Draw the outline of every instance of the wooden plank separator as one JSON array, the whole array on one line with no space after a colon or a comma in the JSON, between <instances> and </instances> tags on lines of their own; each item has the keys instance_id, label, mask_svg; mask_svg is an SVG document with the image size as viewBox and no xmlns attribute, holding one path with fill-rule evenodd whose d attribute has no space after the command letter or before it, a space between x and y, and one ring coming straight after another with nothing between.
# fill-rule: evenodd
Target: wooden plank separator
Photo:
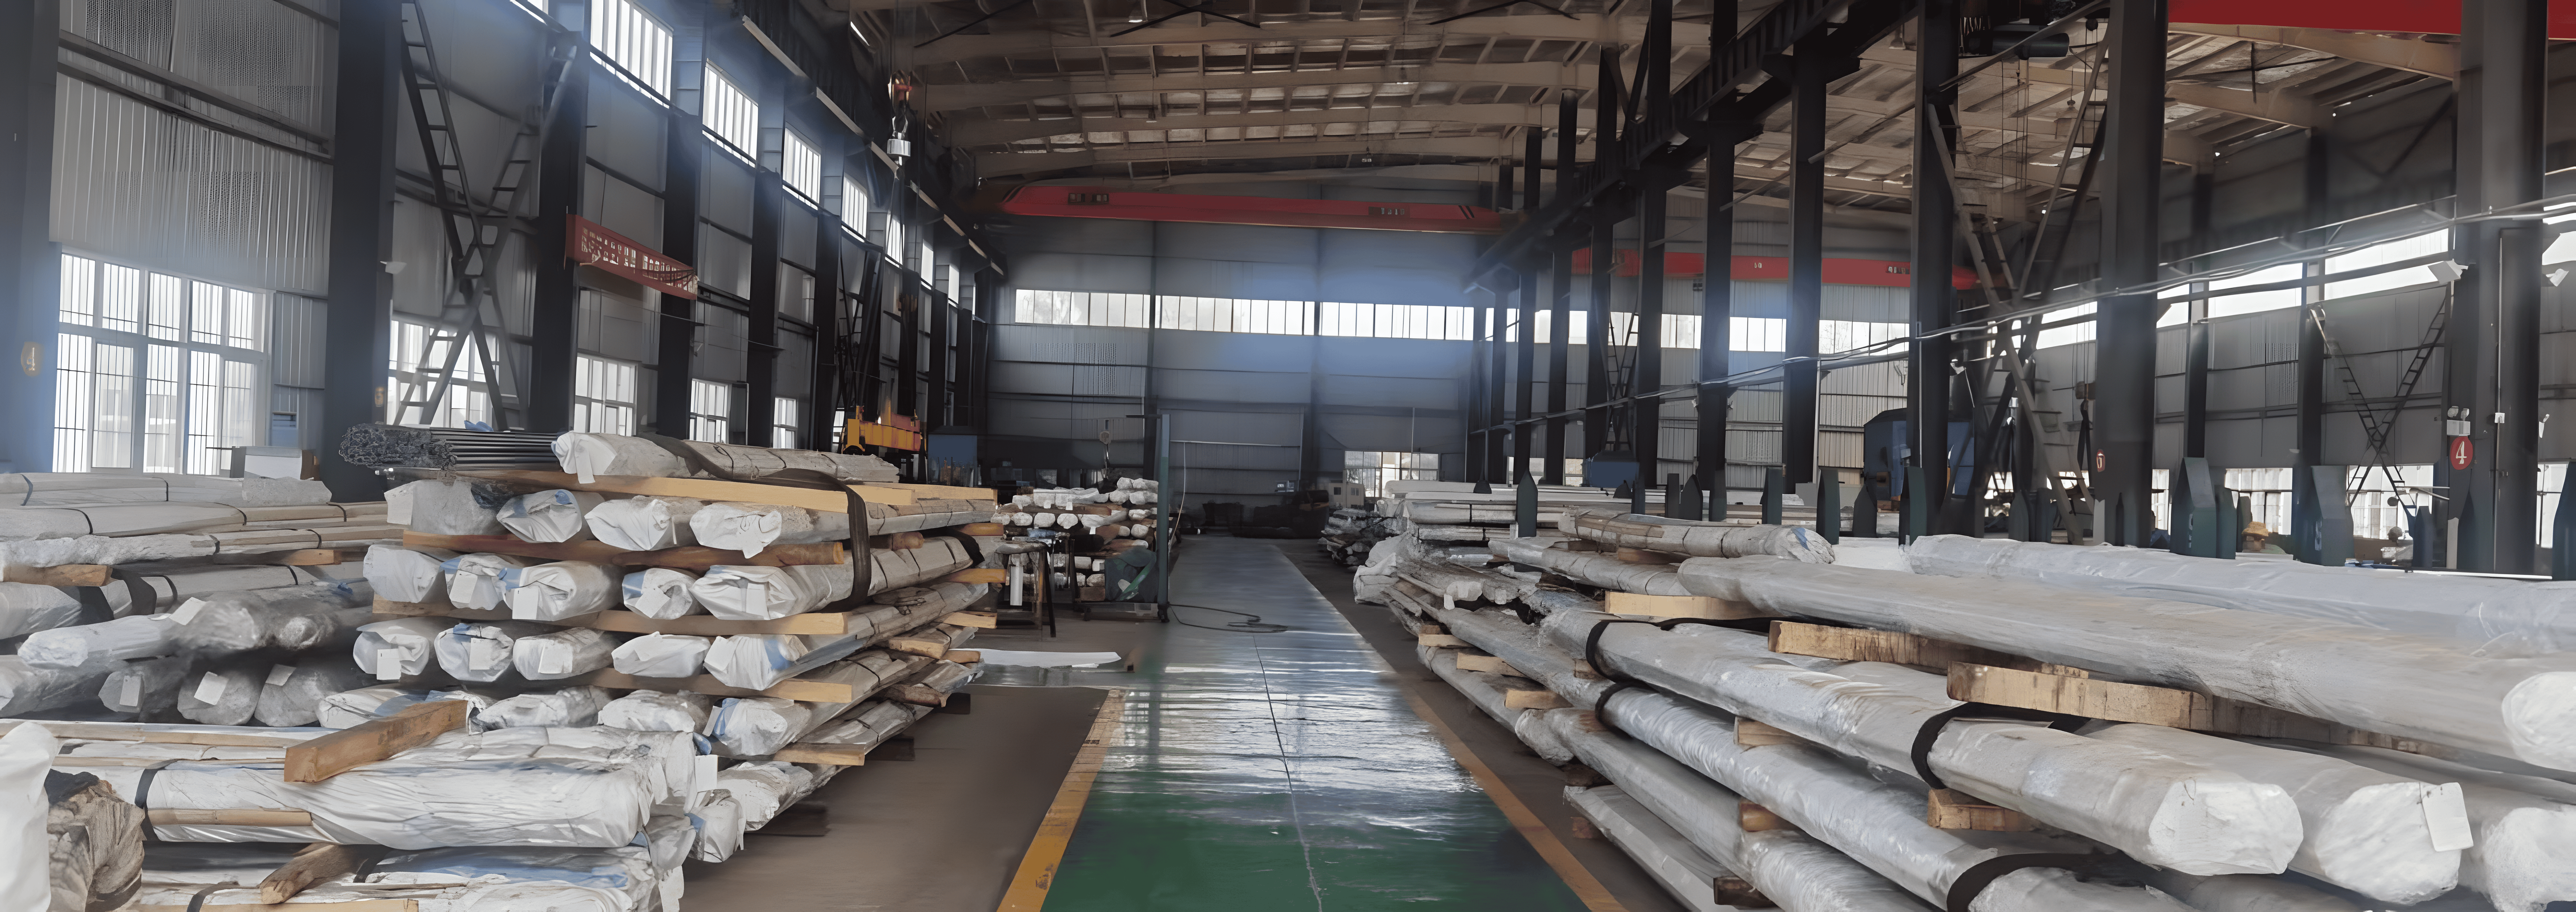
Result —
<instances>
[{"instance_id":1,"label":"wooden plank separator","mask_svg":"<svg viewBox=\"0 0 2576 912\"><path fill-rule=\"evenodd\" d=\"M405 750L428 743L444 732L465 727L469 709L463 701L441 700L411 705L389 717L364 723L287 748L282 778L288 782L319 782L357 766L385 759Z\"/></svg>"},{"instance_id":2,"label":"wooden plank separator","mask_svg":"<svg viewBox=\"0 0 2576 912\"><path fill-rule=\"evenodd\" d=\"M2075 678L2089 678L2091 673L2083 669L2043 662L1988 649L1895 631L1835 627L1782 620L1772 622L1768 643L1769 650L1775 653L1810 656L1848 661L1869 661L1947 669L1960 662Z\"/></svg>"}]
</instances>

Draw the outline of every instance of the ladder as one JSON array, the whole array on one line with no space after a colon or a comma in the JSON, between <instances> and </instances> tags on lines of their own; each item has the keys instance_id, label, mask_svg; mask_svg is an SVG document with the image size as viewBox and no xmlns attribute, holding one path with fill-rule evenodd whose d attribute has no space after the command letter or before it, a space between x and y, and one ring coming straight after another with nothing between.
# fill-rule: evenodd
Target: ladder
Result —
<instances>
[{"instance_id":1,"label":"ladder","mask_svg":"<svg viewBox=\"0 0 2576 912\"><path fill-rule=\"evenodd\" d=\"M2369 404L2352 366L2327 328L2321 309L2309 304L2306 309L2322 341L2326 354L2334 360L2346 395L2352 401L2363 424L2369 450L2394 491L2400 484L2385 443L2394 429L2400 412L2426 370L2432 355L2442 344L2453 312L2454 296L2446 291L2444 299L2430 319L2406 370L2401 376L2384 417Z\"/></svg>"},{"instance_id":2,"label":"ladder","mask_svg":"<svg viewBox=\"0 0 2576 912\"><path fill-rule=\"evenodd\" d=\"M508 235L506 224L533 174L541 126L551 121L561 94L559 89L581 49L560 29L554 30L544 80L542 115L522 123L512 137L490 192L479 197L470 178L449 91L443 82L421 2L404 0L399 7L404 48L399 60L402 84L409 100L449 254L449 284L436 325L415 360L429 381L398 402L393 417L400 423L435 424L437 410L451 387L464 388L479 379L492 398L492 431L519 427L525 397L508 359L495 353L507 337L493 278L498 251ZM460 363L469 347L474 352L470 371L460 372Z\"/></svg>"}]
</instances>

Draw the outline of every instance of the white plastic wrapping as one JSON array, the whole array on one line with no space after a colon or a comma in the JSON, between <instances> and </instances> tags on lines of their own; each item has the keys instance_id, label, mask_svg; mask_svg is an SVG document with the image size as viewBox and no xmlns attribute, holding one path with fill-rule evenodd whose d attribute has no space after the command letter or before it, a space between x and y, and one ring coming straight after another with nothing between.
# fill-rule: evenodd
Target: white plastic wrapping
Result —
<instances>
[{"instance_id":1,"label":"white plastic wrapping","mask_svg":"<svg viewBox=\"0 0 2576 912\"><path fill-rule=\"evenodd\" d=\"M1814 529L1796 526L1762 525L1746 526L1627 513L1620 508L1567 509L1556 521L1555 528L1569 536L1615 546L1705 557L1773 556L1811 563L1835 563L1835 546Z\"/></svg>"},{"instance_id":2,"label":"white plastic wrapping","mask_svg":"<svg viewBox=\"0 0 2576 912\"><path fill-rule=\"evenodd\" d=\"M700 579L698 574L679 569L654 567L628 573L621 580L622 603L629 609L650 618L668 620L699 612L700 608L690 588Z\"/></svg>"},{"instance_id":3,"label":"white plastic wrapping","mask_svg":"<svg viewBox=\"0 0 2576 912\"><path fill-rule=\"evenodd\" d=\"M693 441L672 441L673 445L685 450L714 469L714 477L750 480L792 471L818 472L846 483L900 481L900 471L882 459L864 454L841 454L807 450L778 449ZM657 442L638 437L574 431L558 436L552 446L564 472L580 475L630 475L660 477L692 477L690 463Z\"/></svg>"},{"instance_id":4,"label":"white plastic wrapping","mask_svg":"<svg viewBox=\"0 0 2576 912\"><path fill-rule=\"evenodd\" d=\"M972 562L965 544L953 537L938 536L926 538L920 547L900 550L879 550L871 552L872 574L868 594L875 594L901 588L925 585L958 570L966 569Z\"/></svg>"},{"instance_id":5,"label":"white plastic wrapping","mask_svg":"<svg viewBox=\"0 0 2576 912\"><path fill-rule=\"evenodd\" d=\"M1651 876L1684 908L1698 912L1731 912L1736 907L1718 904L1708 888L1713 881L1733 874L1727 866L1684 840L1681 835L1617 786L1565 789L1566 801L1592 823L1596 831L1617 846ZM1925 908L1918 904L1890 907L1911 912Z\"/></svg>"},{"instance_id":6,"label":"white plastic wrapping","mask_svg":"<svg viewBox=\"0 0 2576 912\"><path fill-rule=\"evenodd\" d=\"M163 716L176 711L176 701L182 678L193 663L188 657L169 657L122 663L105 676L97 690L97 698L111 712Z\"/></svg>"},{"instance_id":7,"label":"white plastic wrapping","mask_svg":"<svg viewBox=\"0 0 2576 912\"><path fill-rule=\"evenodd\" d=\"M850 638L783 634L748 634L715 638L704 660L705 671L727 686L758 690L767 689L803 670L821 665L832 658L814 658L826 650L837 649L842 656L858 647Z\"/></svg>"},{"instance_id":8,"label":"white plastic wrapping","mask_svg":"<svg viewBox=\"0 0 2576 912\"><path fill-rule=\"evenodd\" d=\"M523 569L541 564L542 560L492 553L467 553L444 561L448 600L456 607L474 610L495 610L504 607L508 589L517 584L518 573Z\"/></svg>"},{"instance_id":9,"label":"white plastic wrapping","mask_svg":"<svg viewBox=\"0 0 2576 912\"><path fill-rule=\"evenodd\" d=\"M681 876L675 868L664 872L647 846L598 849L562 849L539 847L464 847L393 853L370 865L366 884L352 884L340 876L305 887L293 900L297 905L326 910L348 902L396 903L415 912L645 912L666 880ZM171 843L149 847L141 887L128 909L182 909L202 897L207 909L258 908L262 878L283 866L292 855L272 846Z\"/></svg>"},{"instance_id":10,"label":"white plastic wrapping","mask_svg":"<svg viewBox=\"0 0 2576 912\"><path fill-rule=\"evenodd\" d=\"M592 534L601 541L616 547L637 551L653 551L697 543L690 525L691 516L706 505L706 501L680 497L640 496L605 502L587 512L587 522Z\"/></svg>"},{"instance_id":11,"label":"white plastic wrapping","mask_svg":"<svg viewBox=\"0 0 2576 912\"><path fill-rule=\"evenodd\" d=\"M713 708L713 698L685 691L674 693L637 690L610 701L597 711L598 725L645 731L666 731L697 732L703 729Z\"/></svg>"},{"instance_id":12,"label":"white plastic wrapping","mask_svg":"<svg viewBox=\"0 0 2576 912\"><path fill-rule=\"evenodd\" d=\"M1931 767L1951 787L2122 849L2142 861L2195 874L2276 873L2284 869L2302 839L2298 810L2284 790L2183 758L2025 724L1963 720L1946 725L1928 753ZM1610 624L1600 639L1604 672L1632 676L1669 692L1765 722L1840 752L1895 769L1910 770L1913 741L1926 721L1956 705L1954 701L1790 664L1789 658L1767 651L1764 636L1692 624L1664 632L1643 624ZM1591 627L1608 615L1559 612L1544 621L1548 642L1567 653L1579 652ZM1854 663L1888 676L1929 675L1879 663Z\"/></svg>"},{"instance_id":13,"label":"white plastic wrapping","mask_svg":"<svg viewBox=\"0 0 2576 912\"><path fill-rule=\"evenodd\" d=\"M384 685L376 685L332 694L324 697L317 711L317 726L331 729L345 729L365 722L389 717L410 706L423 702L452 700L468 705L468 731L481 732L492 727L483 718L483 713L505 695L489 691L461 689L435 690Z\"/></svg>"},{"instance_id":14,"label":"white plastic wrapping","mask_svg":"<svg viewBox=\"0 0 2576 912\"><path fill-rule=\"evenodd\" d=\"M20 644L17 655L31 666L42 668L73 669L91 667L104 670L109 663L169 655L178 651L174 635L180 626L175 614L129 616L94 624L56 628L32 633Z\"/></svg>"},{"instance_id":15,"label":"white plastic wrapping","mask_svg":"<svg viewBox=\"0 0 2576 912\"><path fill-rule=\"evenodd\" d=\"M561 561L524 568L516 573L515 580L505 591L505 599L514 620L556 622L608 610L619 605L623 594L621 573L613 565L576 561Z\"/></svg>"},{"instance_id":16,"label":"white plastic wrapping","mask_svg":"<svg viewBox=\"0 0 2576 912\"><path fill-rule=\"evenodd\" d=\"M368 624L359 628L360 634L352 650L352 658L361 670L379 680L391 680L423 674L435 657L433 641L454 624L444 618L401 618Z\"/></svg>"},{"instance_id":17,"label":"white plastic wrapping","mask_svg":"<svg viewBox=\"0 0 2576 912\"><path fill-rule=\"evenodd\" d=\"M513 673L512 654L517 640L553 631L552 626L522 621L456 623L433 638L433 648L438 666L448 675L462 682L483 683L502 681Z\"/></svg>"},{"instance_id":18,"label":"white plastic wrapping","mask_svg":"<svg viewBox=\"0 0 2576 912\"><path fill-rule=\"evenodd\" d=\"M1612 555L1595 552L1577 552L1547 547L1548 541L1539 539L1506 539L1487 542L1493 553L1515 563L1544 569L1580 583L1618 591L1655 595L1692 595L1684 586L1674 565L1642 564L1620 562Z\"/></svg>"},{"instance_id":19,"label":"white plastic wrapping","mask_svg":"<svg viewBox=\"0 0 2576 912\"><path fill-rule=\"evenodd\" d=\"M753 566L716 566L691 585L690 592L700 606L715 617L734 620L767 620L809 612L849 596L853 582L851 565L846 564L775 567Z\"/></svg>"},{"instance_id":20,"label":"white plastic wrapping","mask_svg":"<svg viewBox=\"0 0 2576 912\"><path fill-rule=\"evenodd\" d=\"M2367 730L2508 756L2552 769L2576 770L2576 655L2529 659L2481 659L2445 640L2313 620L2167 601L2097 595L2014 580L1908 575L1780 560L1695 558L1682 564L1681 579L1694 593L1784 614L1809 615L1991 648L2143 682L2176 686L2288 710Z\"/></svg>"},{"instance_id":21,"label":"white plastic wrapping","mask_svg":"<svg viewBox=\"0 0 2576 912\"><path fill-rule=\"evenodd\" d=\"M0 583L0 639L24 635L36 631L75 624L81 618L82 609L79 600L68 591L58 587L16 583Z\"/></svg>"},{"instance_id":22,"label":"white plastic wrapping","mask_svg":"<svg viewBox=\"0 0 2576 912\"><path fill-rule=\"evenodd\" d=\"M611 699L609 692L599 687L575 686L558 690L521 693L496 702L479 714L494 729L524 728L589 727L597 724L597 714Z\"/></svg>"},{"instance_id":23,"label":"white plastic wrapping","mask_svg":"<svg viewBox=\"0 0 2576 912\"><path fill-rule=\"evenodd\" d=\"M2431 758L2368 747L2322 747L2288 742L2266 742L2282 748L2316 751L2394 775L2459 786L2476 843L2462 852L2460 883L2490 898L2499 912L2539 912L2553 902L2576 900L2576 819L2576 785L2536 777L2494 772Z\"/></svg>"},{"instance_id":24,"label":"white plastic wrapping","mask_svg":"<svg viewBox=\"0 0 2576 912\"><path fill-rule=\"evenodd\" d=\"M344 656L310 655L295 659L293 664L273 665L263 678L262 687L254 717L260 725L276 727L300 727L317 725L323 701L335 694L366 686L369 677Z\"/></svg>"},{"instance_id":25,"label":"white plastic wrapping","mask_svg":"<svg viewBox=\"0 0 2576 912\"><path fill-rule=\"evenodd\" d=\"M684 678L699 675L707 652L714 640L707 637L650 633L618 645L612 655L612 665L618 672L639 677L658 678Z\"/></svg>"},{"instance_id":26,"label":"white plastic wrapping","mask_svg":"<svg viewBox=\"0 0 2576 912\"><path fill-rule=\"evenodd\" d=\"M756 830L765 825L781 811L811 792L815 784L814 774L802 766L772 761L760 761L737 764L718 772L718 786L728 791L741 806L743 827L747 831Z\"/></svg>"},{"instance_id":27,"label":"white plastic wrapping","mask_svg":"<svg viewBox=\"0 0 2576 912\"><path fill-rule=\"evenodd\" d=\"M754 557L772 544L815 543L848 539L851 535L848 514L823 512L796 507L732 502L715 502L691 515L689 522L698 543L709 547L738 551Z\"/></svg>"},{"instance_id":28,"label":"white plastic wrapping","mask_svg":"<svg viewBox=\"0 0 2576 912\"><path fill-rule=\"evenodd\" d=\"M45 910L53 904L48 858L50 841L45 828L50 804L44 785L56 751L56 740L41 724L20 724L0 736L0 907L19 910Z\"/></svg>"},{"instance_id":29,"label":"white plastic wrapping","mask_svg":"<svg viewBox=\"0 0 2576 912\"><path fill-rule=\"evenodd\" d=\"M1552 763L1563 764L1572 758L1572 752L1543 721L1544 710L1510 708L1498 674L1460 670L1456 664L1457 651L1428 646L1418 646L1418 656L1426 666L1490 716L1510 730L1540 757Z\"/></svg>"},{"instance_id":30,"label":"white plastic wrapping","mask_svg":"<svg viewBox=\"0 0 2576 912\"><path fill-rule=\"evenodd\" d=\"M723 754L744 757L768 756L790 743L813 722L813 709L796 701L777 698L726 698L713 710L702 732L719 745Z\"/></svg>"},{"instance_id":31,"label":"white plastic wrapping","mask_svg":"<svg viewBox=\"0 0 2576 912\"><path fill-rule=\"evenodd\" d=\"M2116 547L2080 547L1945 535L1921 537L1905 548L1914 572L1956 577L1994 576L2113 595L2158 599L2321 620L2411 634L2451 638L2486 655L2514 658L2576 649L2576 582L2541 582L2312 565L2290 561L2212 560L2153 550Z\"/></svg>"},{"instance_id":32,"label":"white plastic wrapping","mask_svg":"<svg viewBox=\"0 0 2576 912\"><path fill-rule=\"evenodd\" d=\"M263 689L264 680L270 669L270 663L234 660L213 666L201 666L182 679L176 707L183 717L200 724L235 726L246 725L253 720Z\"/></svg>"},{"instance_id":33,"label":"white plastic wrapping","mask_svg":"<svg viewBox=\"0 0 2576 912\"><path fill-rule=\"evenodd\" d=\"M591 538L584 515L606 500L601 494L560 489L552 489L513 497L497 511L496 517L502 526L518 538L532 542L564 542Z\"/></svg>"},{"instance_id":34,"label":"white plastic wrapping","mask_svg":"<svg viewBox=\"0 0 2576 912\"><path fill-rule=\"evenodd\" d=\"M179 649L196 654L218 656L260 649L299 651L343 646L355 635L351 632L372 619L373 589L363 578L259 590L215 593L182 601L172 613L180 619L172 635Z\"/></svg>"},{"instance_id":35,"label":"white plastic wrapping","mask_svg":"<svg viewBox=\"0 0 2576 912\"><path fill-rule=\"evenodd\" d=\"M239 478L171 473L124 474L35 472L0 475L0 502L39 506L176 501L251 506L319 505L330 501L329 487L320 481L295 479Z\"/></svg>"},{"instance_id":36,"label":"white plastic wrapping","mask_svg":"<svg viewBox=\"0 0 2576 912\"><path fill-rule=\"evenodd\" d=\"M442 535L497 535L506 532L495 512L513 494L494 485L464 480L444 480L430 479L410 482L387 491L388 522L420 533Z\"/></svg>"},{"instance_id":37,"label":"white plastic wrapping","mask_svg":"<svg viewBox=\"0 0 2576 912\"><path fill-rule=\"evenodd\" d=\"M718 788L701 793L696 808L689 816L698 832L691 859L706 862L724 862L741 848L745 835L742 804L733 797L729 790Z\"/></svg>"},{"instance_id":38,"label":"white plastic wrapping","mask_svg":"<svg viewBox=\"0 0 2576 912\"><path fill-rule=\"evenodd\" d=\"M2461 854L2457 847L2436 848L2437 834L2468 833L2469 824L2459 795L2434 785L2369 769L2329 757L2275 749L2161 726L2126 724L2091 733L2089 737L2137 746L2218 766L2255 781L2282 786L2301 810L2304 839L2289 868L2375 898L2400 905L2410 905L2448 893L2458 882Z\"/></svg>"},{"instance_id":39,"label":"white plastic wrapping","mask_svg":"<svg viewBox=\"0 0 2576 912\"><path fill-rule=\"evenodd\" d=\"M511 651L511 663L520 675L532 681L557 680L581 675L609 666L619 640L608 632L586 627L574 627L518 638Z\"/></svg>"}]
</instances>

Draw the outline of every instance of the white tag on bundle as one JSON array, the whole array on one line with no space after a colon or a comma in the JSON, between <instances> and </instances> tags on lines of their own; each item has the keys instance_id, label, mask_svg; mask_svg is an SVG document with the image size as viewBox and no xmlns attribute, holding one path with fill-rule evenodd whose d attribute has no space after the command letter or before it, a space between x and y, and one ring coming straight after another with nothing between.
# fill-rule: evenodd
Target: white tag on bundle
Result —
<instances>
[{"instance_id":1,"label":"white tag on bundle","mask_svg":"<svg viewBox=\"0 0 2576 912\"><path fill-rule=\"evenodd\" d=\"M500 643L491 639L478 637L470 640L468 644L468 664L470 670L480 671L495 667L501 660Z\"/></svg>"},{"instance_id":2,"label":"white tag on bundle","mask_svg":"<svg viewBox=\"0 0 2576 912\"><path fill-rule=\"evenodd\" d=\"M198 702L211 706L219 703L227 687L227 680L218 673L209 672L204 674L193 695Z\"/></svg>"},{"instance_id":3,"label":"white tag on bundle","mask_svg":"<svg viewBox=\"0 0 2576 912\"><path fill-rule=\"evenodd\" d=\"M562 648L541 648L538 655L538 673L546 675L560 675L568 673L569 650Z\"/></svg>"},{"instance_id":4,"label":"white tag on bundle","mask_svg":"<svg viewBox=\"0 0 2576 912\"><path fill-rule=\"evenodd\" d=\"M2434 851L2449 851L2469 848L2474 845L2474 839L2466 813L2462 788L2458 782L2437 784L2432 792L2427 793L2422 803Z\"/></svg>"},{"instance_id":5,"label":"white tag on bundle","mask_svg":"<svg viewBox=\"0 0 2576 912\"><path fill-rule=\"evenodd\" d=\"M385 492L386 511L385 522L391 525L408 526L411 522L413 499L413 493L407 484Z\"/></svg>"},{"instance_id":6,"label":"white tag on bundle","mask_svg":"<svg viewBox=\"0 0 2576 912\"><path fill-rule=\"evenodd\" d=\"M386 648L375 651L375 672L378 680L396 680L402 677L402 653L400 649Z\"/></svg>"},{"instance_id":7,"label":"white tag on bundle","mask_svg":"<svg viewBox=\"0 0 2576 912\"><path fill-rule=\"evenodd\" d=\"M693 761L693 792L701 792L718 787L718 757L709 754L694 756Z\"/></svg>"},{"instance_id":8,"label":"white tag on bundle","mask_svg":"<svg viewBox=\"0 0 2576 912\"><path fill-rule=\"evenodd\" d=\"M191 623L196 616L200 613L206 604L203 599L192 597L184 602L172 612L172 618L176 623L184 625Z\"/></svg>"},{"instance_id":9,"label":"white tag on bundle","mask_svg":"<svg viewBox=\"0 0 2576 912\"><path fill-rule=\"evenodd\" d=\"M129 675L124 679L120 693L119 703L129 706L139 708L141 692L141 681L139 675Z\"/></svg>"},{"instance_id":10,"label":"white tag on bundle","mask_svg":"<svg viewBox=\"0 0 2576 912\"><path fill-rule=\"evenodd\" d=\"M265 680L265 684L272 687L285 685L297 669L291 665L278 664L273 666Z\"/></svg>"}]
</instances>

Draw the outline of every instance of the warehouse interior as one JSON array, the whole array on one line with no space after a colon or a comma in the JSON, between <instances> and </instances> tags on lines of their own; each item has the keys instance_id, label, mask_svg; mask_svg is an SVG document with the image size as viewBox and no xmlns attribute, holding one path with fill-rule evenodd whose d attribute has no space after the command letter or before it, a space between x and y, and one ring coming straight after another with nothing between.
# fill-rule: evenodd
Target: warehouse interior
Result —
<instances>
[{"instance_id":1,"label":"warehouse interior","mask_svg":"<svg viewBox=\"0 0 2576 912\"><path fill-rule=\"evenodd\" d=\"M1494 910L1886 912L2576 912L2576 555L2575 446L2546 434L2576 358L2576 0L19 0L1 5L0 254L10 372L0 401L0 909L441 912L1360 910L1426 902Z\"/></svg>"}]
</instances>

